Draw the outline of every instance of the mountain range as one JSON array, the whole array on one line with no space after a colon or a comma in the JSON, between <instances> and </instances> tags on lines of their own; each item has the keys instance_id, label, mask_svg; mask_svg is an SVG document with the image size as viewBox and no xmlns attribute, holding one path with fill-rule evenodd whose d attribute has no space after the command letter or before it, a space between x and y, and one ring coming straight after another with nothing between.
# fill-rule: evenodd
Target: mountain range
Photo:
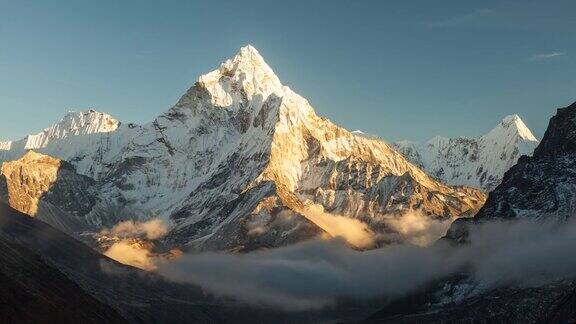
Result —
<instances>
[{"instance_id":1,"label":"mountain range","mask_svg":"<svg viewBox=\"0 0 576 324\"><path fill-rule=\"evenodd\" d=\"M0 161L5 161L2 172L7 184L2 197L15 208L34 215L67 232L97 231L128 219L141 220L160 218L171 224L171 229L165 240L169 245L204 250L247 251L265 247L275 247L323 236L342 236L354 246L364 248L405 240L410 234L396 224L407 214L416 214L422 223L447 222L462 216L472 216L483 204L485 196L480 190L462 186L449 186L431 177L385 142L351 133L316 114L309 103L281 82L254 47L246 46L216 70L202 76L170 110L145 125L123 124L109 115L91 110L69 113L57 124L22 140L0 143ZM42 185L30 191L29 183Z\"/></svg>"}]
</instances>

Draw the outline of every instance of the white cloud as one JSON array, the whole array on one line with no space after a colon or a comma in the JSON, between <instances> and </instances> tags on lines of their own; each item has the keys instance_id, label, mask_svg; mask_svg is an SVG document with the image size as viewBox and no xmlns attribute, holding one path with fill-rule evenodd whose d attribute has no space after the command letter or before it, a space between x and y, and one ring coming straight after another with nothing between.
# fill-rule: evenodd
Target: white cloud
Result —
<instances>
[{"instance_id":1,"label":"white cloud","mask_svg":"<svg viewBox=\"0 0 576 324\"><path fill-rule=\"evenodd\" d=\"M127 241L121 241L114 244L103 254L123 264L134 266L144 270L151 271L157 269L156 262L157 264L156 256L151 252L149 247L141 245L137 243L131 243Z\"/></svg>"},{"instance_id":2,"label":"white cloud","mask_svg":"<svg viewBox=\"0 0 576 324\"><path fill-rule=\"evenodd\" d=\"M131 238L143 236L150 240L155 240L160 238L164 236L168 231L168 226L163 220L159 219L152 219L146 222L135 222L131 220L118 223L111 230L105 229L100 233L103 235L111 235L120 237L125 238Z\"/></svg>"},{"instance_id":3,"label":"white cloud","mask_svg":"<svg viewBox=\"0 0 576 324\"><path fill-rule=\"evenodd\" d=\"M539 61L544 60L546 60L562 56L566 55L565 54L564 52L552 52L548 53L544 53L536 54L531 57L531 60Z\"/></svg>"},{"instance_id":4,"label":"white cloud","mask_svg":"<svg viewBox=\"0 0 576 324\"><path fill-rule=\"evenodd\" d=\"M108 246L105 250L103 254L121 263L150 271L156 270L158 264L177 255L177 251L171 251L167 253L161 254L153 252L155 245L153 241L157 240L165 236L168 231L168 226L162 219L153 219L145 222L126 221L116 224L113 228L102 230L99 234L100 238L105 238L113 241L112 245Z\"/></svg>"},{"instance_id":5,"label":"white cloud","mask_svg":"<svg viewBox=\"0 0 576 324\"><path fill-rule=\"evenodd\" d=\"M325 212L323 206L320 205L310 204L300 211L305 217L335 238L339 237L344 239L350 244L359 248L366 248L373 247L375 243L374 238L374 233L369 229L368 225L359 220L343 216Z\"/></svg>"}]
</instances>

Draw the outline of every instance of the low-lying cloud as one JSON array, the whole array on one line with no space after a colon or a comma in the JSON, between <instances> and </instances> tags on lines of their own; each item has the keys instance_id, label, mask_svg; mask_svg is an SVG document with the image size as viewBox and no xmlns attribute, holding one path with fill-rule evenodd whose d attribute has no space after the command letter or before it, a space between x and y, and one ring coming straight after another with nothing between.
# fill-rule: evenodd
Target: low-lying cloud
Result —
<instances>
[{"instance_id":1,"label":"low-lying cloud","mask_svg":"<svg viewBox=\"0 0 576 324\"><path fill-rule=\"evenodd\" d=\"M447 231L453 221L451 218L445 219L434 219L425 215L420 211L416 210L414 211L410 211L401 216L393 217L386 221L387 225L400 234L402 241L419 246L428 246L443 236Z\"/></svg>"},{"instance_id":2,"label":"low-lying cloud","mask_svg":"<svg viewBox=\"0 0 576 324\"><path fill-rule=\"evenodd\" d=\"M220 253L208 253L183 256L174 262L161 265L157 271L171 280L196 284L216 295L230 297L255 305L273 307L289 310L301 310L325 307L342 298L361 298L384 297L394 298L415 291L431 281L445 277L466 268L476 285L485 289L506 284L537 285L554 280L570 277L576 273L576 227L573 222L560 227L525 221L512 223L500 222L481 225L472 235L472 244L455 248L448 244L435 244L426 248L410 245L397 245L361 252L350 249L343 241L312 241L288 247L239 255Z\"/></svg>"},{"instance_id":3,"label":"low-lying cloud","mask_svg":"<svg viewBox=\"0 0 576 324\"><path fill-rule=\"evenodd\" d=\"M160 273L173 280L194 283L217 295L232 297L254 305L273 306L291 310L301 310L325 307L340 297L349 297L358 298L382 295L394 296L410 290L424 283L428 280L454 269L454 265L443 261L421 248L402 246L360 252L350 249L343 241L312 241L284 248L241 255L206 253L195 255L186 255L173 263L167 264L159 269ZM402 281L397 278L401 273ZM417 266L423 263L427 266Z\"/></svg>"},{"instance_id":4,"label":"low-lying cloud","mask_svg":"<svg viewBox=\"0 0 576 324\"><path fill-rule=\"evenodd\" d=\"M144 237L150 240L156 240L166 235L168 231L168 226L162 219L152 219L145 222L139 222L131 220L120 222L110 229L104 229L101 234L125 238Z\"/></svg>"},{"instance_id":5,"label":"low-lying cloud","mask_svg":"<svg viewBox=\"0 0 576 324\"><path fill-rule=\"evenodd\" d=\"M366 224L356 219L325 212L323 206L314 204L306 206L306 208L300 212L308 219L333 237L338 238L338 237L342 238L352 245L359 248L369 248L374 246L375 242L375 235Z\"/></svg>"},{"instance_id":6,"label":"low-lying cloud","mask_svg":"<svg viewBox=\"0 0 576 324\"><path fill-rule=\"evenodd\" d=\"M104 253L106 256L124 264L133 266L144 270L151 271L157 269L158 257L153 254L150 247L142 245L136 242L120 241L110 246Z\"/></svg>"},{"instance_id":7,"label":"low-lying cloud","mask_svg":"<svg viewBox=\"0 0 576 324\"><path fill-rule=\"evenodd\" d=\"M111 241L104 250L103 254L121 263L149 271L157 270L158 264L165 262L166 258L172 257L177 251L172 251L168 253L161 254L153 252L155 246L154 241L159 239L166 235L168 231L168 226L162 219L153 219L145 222L127 221L121 222L110 229L104 229L98 235L99 241L106 243Z\"/></svg>"}]
</instances>

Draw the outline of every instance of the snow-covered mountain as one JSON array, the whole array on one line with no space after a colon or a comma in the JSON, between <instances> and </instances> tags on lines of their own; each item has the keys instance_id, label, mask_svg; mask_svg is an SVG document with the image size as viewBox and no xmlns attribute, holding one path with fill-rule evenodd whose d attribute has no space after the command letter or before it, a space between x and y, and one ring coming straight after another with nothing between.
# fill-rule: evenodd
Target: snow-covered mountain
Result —
<instances>
[{"instance_id":1,"label":"snow-covered mountain","mask_svg":"<svg viewBox=\"0 0 576 324\"><path fill-rule=\"evenodd\" d=\"M393 144L395 148L411 161L422 168L433 177L450 185L464 185L481 189L486 192L491 191L500 183L505 172L516 163L520 155L531 155L537 145L538 141L518 115L511 115L504 118L499 125L486 134L478 138L448 138L437 136L426 142L420 143L401 141Z\"/></svg>"},{"instance_id":2,"label":"snow-covered mountain","mask_svg":"<svg viewBox=\"0 0 576 324\"><path fill-rule=\"evenodd\" d=\"M110 116L92 111L68 114L61 122L39 134L20 141L3 143L0 150L0 161L19 159L30 149L69 162L78 174L92 178L95 182L92 192L99 192L95 203L87 213L74 213L81 221L95 229L113 225L124 219L146 219L157 217L170 221L172 228L166 240L171 244L216 250L247 250L284 245L319 236L344 236L351 244L362 247L403 239L408 235L397 222L406 215L416 213L423 223L448 220L475 213L486 199L480 191L469 188L446 186L433 179L383 141L353 134L316 115L309 102L282 84L254 47L246 45L237 55L223 63L218 69L202 76L170 110L144 126L121 124Z\"/></svg>"}]
</instances>

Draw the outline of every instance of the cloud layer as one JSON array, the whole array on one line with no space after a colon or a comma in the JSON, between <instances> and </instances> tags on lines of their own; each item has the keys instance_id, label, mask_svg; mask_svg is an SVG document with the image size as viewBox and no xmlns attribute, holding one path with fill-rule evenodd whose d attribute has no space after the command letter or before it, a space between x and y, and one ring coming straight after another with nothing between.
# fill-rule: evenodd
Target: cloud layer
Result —
<instances>
[{"instance_id":1,"label":"cloud layer","mask_svg":"<svg viewBox=\"0 0 576 324\"><path fill-rule=\"evenodd\" d=\"M216 295L230 297L255 305L294 310L320 308L331 304L341 298L397 297L415 290L432 280L438 279L467 267L479 287L489 288L504 284L537 285L553 280L574 276L576 268L576 226L572 223L559 228L530 222L500 223L482 225L472 236L473 244L458 249L445 244L438 244L425 248L408 245L397 245L375 250L361 252L350 249L341 241L314 241L283 248L240 255L209 253L194 255L185 255L174 262L161 265L158 271L171 280L196 284Z\"/></svg>"}]
</instances>

